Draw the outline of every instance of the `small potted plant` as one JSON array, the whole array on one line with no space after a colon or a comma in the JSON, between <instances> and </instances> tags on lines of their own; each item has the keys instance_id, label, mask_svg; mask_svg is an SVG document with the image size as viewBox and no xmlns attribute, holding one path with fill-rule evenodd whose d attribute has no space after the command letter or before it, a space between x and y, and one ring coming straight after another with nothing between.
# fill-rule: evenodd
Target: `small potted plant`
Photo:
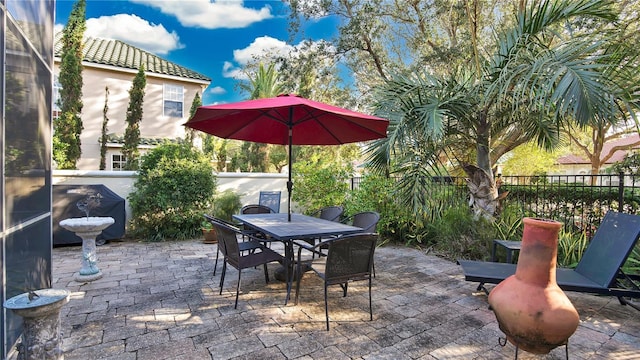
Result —
<instances>
[{"instance_id":1,"label":"small potted plant","mask_svg":"<svg viewBox=\"0 0 640 360\"><path fill-rule=\"evenodd\" d=\"M204 220L201 225L202 231L204 238L203 243L208 244L213 244L217 243L217 238L215 230L214 230L212 225L209 221L205 220Z\"/></svg>"}]
</instances>

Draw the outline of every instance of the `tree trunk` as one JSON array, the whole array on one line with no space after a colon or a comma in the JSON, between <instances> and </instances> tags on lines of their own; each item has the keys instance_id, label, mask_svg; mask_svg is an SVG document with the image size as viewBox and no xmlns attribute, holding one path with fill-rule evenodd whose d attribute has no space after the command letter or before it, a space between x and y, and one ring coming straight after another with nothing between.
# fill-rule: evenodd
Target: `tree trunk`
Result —
<instances>
[{"instance_id":1,"label":"tree trunk","mask_svg":"<svg viewBox=\"0 0 640 360\"><path fill-rule=\"evenodd\" d=\"M490 130L490 125L487 120L487 116L484 112L479 115L477 131L477 140L476 147L477 155L476 153L477 166L481 169L485 171L489 177L491 182L493 182L493 176L491 167L490 152L490 139L491 135Z\"/></svg>"},{"instance_id":2,"label":"tree trunk","mask_svg":"<svg viewBox=\"0 0 640 360\"><path fill-rule=\"evenodd\" d=\"M477 166L470 164L463 164L463 168L468 176L466 180L470 193L469 205L472 209L476 218L483 217L491 221L500 210L501 200L505 198L508 192L499 194L497 185L492 174L489 143L490 141L490 125L487 119L486 113L481 113L478 120L477 137Z\"/></svg>"},{"instance_id":3,"label":"tree trunk","mask_svg":"<svg viewBox=\"0 0 640 360\"><path fill-rule=\"evenodd\" d=\"M483 217L491 221L500 210L501 201L507 196L508 192L498 193L498 187L492 176L484 170L472 164L464 164L463 168L469 177L465 180L470 191L470 196L469 205L472 209L476 218Z\"/></svg>"}]
</instances>

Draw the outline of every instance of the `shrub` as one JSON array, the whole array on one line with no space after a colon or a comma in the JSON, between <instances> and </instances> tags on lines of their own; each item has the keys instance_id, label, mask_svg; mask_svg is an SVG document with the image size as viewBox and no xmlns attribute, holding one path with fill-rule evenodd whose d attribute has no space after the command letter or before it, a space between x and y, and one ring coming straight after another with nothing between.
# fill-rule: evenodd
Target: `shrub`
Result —
<instances>
[{"instance_id":1,"label":"shrub","mask_svg":"<svg viewBox=\"0 0 640 360\"><path fill-rule=\"evenodd\" d=\"M345 216L351 216L359 212L368 211L377 211L380 215L380 220L378 223L377 230L381 237L390 241L401 242L405 242L408 236L414 232L413 230L416 226L416 222L412 214L399 204L394 197L394 188L395 180L375 175L366 175L362 179L358 188L348 194L344 204L345 210Z\"/></svg>"},{"instance_id":2,"label":"shrub","mask_svg":"<svg viewBox=\"0 0 640 360\"><path fill-rule=\"evenodd\" d=\"M559 232L557 261L559 266L566 267L575 268L580 260L584 251L589 244L589 240L585 232L574 233L563 230Z\"/></svg>"},{"instance_id":3,"label":"shrub","mask_svg":"<svg viewBox=\"0 0 640 360\"><path fill-rule=\"evenodd\" d=\"M215 197L212 212L214 217L222 219L228 221L232 221L232 215L237 214L242 206L241 200L241 196L233 191L228 189L224 191Z\"/></svg>"},{"instance_id":4,"label":"shrub","mask_svg":"<svg viewBox=\"0 0 640 360\"><path fill-rule=\"evenodd\" d=\"M629 257L623 267L624 274L633 275L640 275L640 244L637 244L632 251Z\"/></svg>"},{"instance_id":5,"label":"shrub","mask_svg":"<svg viewBox=\"0 0 640 360\"><path fill-rule=\"evenodd\" d=\"M198 151L186 145L172 144L164 144L151 151L142 158L137 178L134 184L135 189L128 197L132 211L131 232L133 236L154 241L159 241L167 239L183 239L194 238L199 234L203 210L211 207L212 201L216 186L216 180L213 174L213 169L207 158Z\"/></svg>"},{"instance_id":6,"label":"shrub","mask_svg":"<svg viewBox=\"0 0 640 360\"><path fill-rule=\"evenodd\" d=\"M351 172L349 167L340 167L334 164L330 166L318 164L319 163L301 161L294 164L294 185L292 193L292 200L296 202L305 209L302 211L307 214L312 214L327 206L343 205L345 200L346 195L349 190L349 180L351 176Z\"/></svg>"},{"instance_id":7,"label":"shrub","mask_svg":"<svg viewBox=\"0 0 640 360\"><path fill-rule=\"evenodd\" d=\"M436 219L428 225L428 230L433 249L442 256L451 259L461 258L480 259L484 259L489 256L491 247L495 234L495 229L492 223L483 218L475 219L467 204L456 205L445 209L440 219Z\"/></svg>"},{"instance_id":8,"label":"shrub","mask_svg":"<svg viewBox=\"0 0 640 360\"><path fill-rule=\"evenodd\" d=\"M513 240L517 241L521 240L523 228L523 224L522 220L524 212L522 208L516 203L507 203L500 214L496 218L494 223L495 233L495 238L503 240Z\"/></svg>"}]
</instances>

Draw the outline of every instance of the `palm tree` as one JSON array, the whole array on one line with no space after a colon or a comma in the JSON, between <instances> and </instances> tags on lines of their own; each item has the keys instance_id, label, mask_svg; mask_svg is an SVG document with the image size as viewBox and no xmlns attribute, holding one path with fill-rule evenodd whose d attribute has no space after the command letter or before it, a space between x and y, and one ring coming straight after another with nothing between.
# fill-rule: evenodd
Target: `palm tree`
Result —
<instances>
[{"instance_id":1,"label":"palm tree","mask_svg":"<svg viewBox=\"0 0 640 360\"><path fill-rule=\"evenodd\" d=\"M390 119L389 136L370 145L370 160L376 170L401 174L400 188L401 198L416 210L421 208L428 193L426 187L433 171L443 168L443 161L457 161L469 177L468 183L475 214L491 217L495 214L500 200L491 165L505 153L530 140L535 140L539 146L549 149L558 144L562 124L570 122L582 126L603 123L615 123L622 113L639 105L630 98L631 91L618 85L629 78L626 54L620 52L620 47L609 46L612 42L611 34L602 31L579 35L563 30L575 20L614 23L617 15L610 1L586 0L546 0L518 9L514 27L497 37L495 49L490 56L473 62L468 69L455 70L444 76L436 76L425 71L408 75L395 75L376 91L376 114Z\"/></svg>"},{"instance_id":2,"label":"palm tree","mask_svg":"<svg viewBox=\"0 0 640 360\"><path fill-rule=\"evenodd\" d=\"M284 89L284 85L279 79L279 74L275 68L275 64L271 63L265 68L264 64L260 63L257 71L254 76L249 78L249 83L241 83L240 86L242 89L250 94L250 99L255 99L275 97L276 96L283 93Z\"/></svg>"},{"instance_id":3,"label":"palm tree","mask_svg":"<svg viewBox=\"0 0 640 360\"><path fill-rule=\"evenodd\" d=\"M250 99L270 98L282 94L284 91L285 87L280 79L274 63L270 63L267 67L261 62L256 73L249 79L249 83L241 83L240 87L250 94ZM249 171L262 172L266 171L269 164L268 154L270 149L278 145L269 146L266 144L249 142L243 145L244 151L236 156L236 160L241 162L240 166L248 167Z\"/></svg>"}]
</instances>

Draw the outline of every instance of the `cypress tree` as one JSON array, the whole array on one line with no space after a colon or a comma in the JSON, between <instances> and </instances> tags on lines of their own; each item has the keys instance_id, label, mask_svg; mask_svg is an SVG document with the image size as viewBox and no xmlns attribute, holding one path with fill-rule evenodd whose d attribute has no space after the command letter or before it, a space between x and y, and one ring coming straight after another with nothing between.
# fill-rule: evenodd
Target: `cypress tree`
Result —
<instances>
[{"instance_id":1,"label":"cypress tree","mask_svg":"<svg viewBox=\"0 0 640 360\"><path fill-rule=\"evenodd\" d=\"M59 79L61 85L59 105L61 110L59 118L54 121L54 140L53 157L60 169L75 169L77 162L81 155L81 146L80 135L83 129L81 114L83 105L82 98L82 87L83 83L82 72L82 41L86 27L85 11L86 5L86 0L78 0L74 6L62 34L62 50Z\"/></svg>"},{"instance_id":2,"label":"cypress tree","mask_svg":"<svg viewBox=\"0 0 640 360\"><path fill-rule=\"evenodd\" d=\"M143 114L143 105L146 83L146 77L144 69L144 65L141 65L133 81L132 87L129 91L129 104L127 110L126 120L127 126L125 132L122 152L126 159L125 170L137 170L139 154L138 147L140 140L140 124Z\"/></svg>"},{"instance_id":3,"label":"cypress tree","mask_svg":"<svg viewBox=\"0 0 640 360\"><path fill-rule=\"evenodd\" d=\"M107 116L108 108L108 99L109 91L108 87L105 87L105 101L103 109L103 119L101 132L100 147L100 163L99 170L106 170L106 162L107 144L108 137L107 135L108 129L107 125L109 120Z\"/></svg>"},{"instance_id":4,"label":"cypress tree","mask_svg":"<svg viewBox=\"0 0 640 360\"><path fill-rule=\"evenodd\" d=\"M194 115L198 107L202 106L202 101L198 92L197 92L192 102L190 110L189 119L191 119ZM186 142L192 146L193 146L193 142L195 137L196 131L195 129L187 128L186 129L185 138Z\"/></svg>"}]
</instances>

